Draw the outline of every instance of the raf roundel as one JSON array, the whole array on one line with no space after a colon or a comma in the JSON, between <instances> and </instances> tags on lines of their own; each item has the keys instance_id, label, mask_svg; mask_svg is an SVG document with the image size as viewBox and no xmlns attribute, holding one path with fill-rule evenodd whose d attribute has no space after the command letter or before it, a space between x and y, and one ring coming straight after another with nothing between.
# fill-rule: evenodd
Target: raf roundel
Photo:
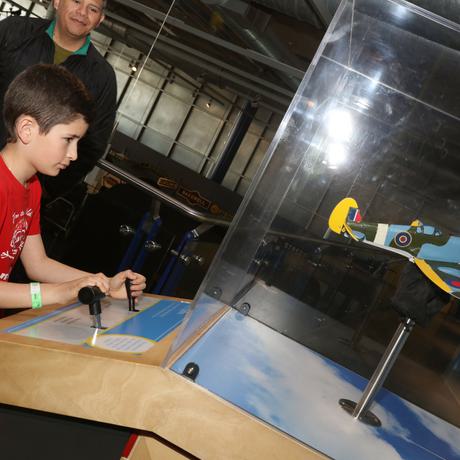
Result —
<instances>
[{"instance_id":1,"label":"raf roundel","mask_svg":"<svg viewBox=\"0 0 460 460\"><path fill-rule=\"evenodd\" d=\"M412 239L411 235L407 232L399 232L394 238L394 240L397 246L402 247L406 247L410 245L412 241Z\"/></svg>"}]
</instances>

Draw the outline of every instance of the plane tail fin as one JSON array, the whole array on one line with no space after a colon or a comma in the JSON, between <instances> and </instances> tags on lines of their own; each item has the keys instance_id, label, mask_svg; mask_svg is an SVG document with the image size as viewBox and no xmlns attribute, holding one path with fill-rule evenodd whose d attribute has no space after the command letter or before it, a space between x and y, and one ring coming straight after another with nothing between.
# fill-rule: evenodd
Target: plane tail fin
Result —
<instances>
[{"instance_id":1,"label":"plane tail fin","mask_svg":"<svg viewBox=\"0 0 460 460\"><path fill-rule=\"evenodd\" d=\"M410 225L412 227L423 227L423 223L419 220L417 219L413 221L412 221Z\"/></svg>"}]
</instances>

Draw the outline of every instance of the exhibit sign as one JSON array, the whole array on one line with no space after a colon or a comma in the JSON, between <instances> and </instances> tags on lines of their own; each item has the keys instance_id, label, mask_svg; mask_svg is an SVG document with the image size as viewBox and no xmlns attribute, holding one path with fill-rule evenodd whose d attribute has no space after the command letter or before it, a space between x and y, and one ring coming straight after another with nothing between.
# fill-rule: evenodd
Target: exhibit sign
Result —
<instances>
[{"instance_id":1,"label":"exhibit sign","mask_svg":"<svg viewBox=\"0 0 460 460\"><path fill-rule=\"evenodd\" d=\"M174 330L182 321L188 309L189 302L170 299L157 299L150 297L142 297L135 306L138 311L129 311L126 301L110 299L104 299L101 303L103 328L99 329L91 327L92 322L88 310L88 306L78 303L60 308L52 312L8 329L3 332L29 337L55 341L63 343L102 348L114 351L140 354L148 350Z\"/></svg>"}]
</instances>

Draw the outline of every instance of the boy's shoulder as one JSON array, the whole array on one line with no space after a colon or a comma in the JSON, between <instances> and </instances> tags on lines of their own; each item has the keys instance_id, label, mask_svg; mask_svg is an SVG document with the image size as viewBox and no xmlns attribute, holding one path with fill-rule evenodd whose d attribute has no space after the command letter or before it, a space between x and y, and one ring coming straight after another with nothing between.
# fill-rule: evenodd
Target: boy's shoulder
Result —
<instances>
[{"instance_id":1,"label":"boy's shoulder","mask_svg":"<svg viewBox=\"0 0 460 460\"><path fill-rule=\"evenodd\" d=\"M0 180L0 195L7 195L12 188L11 186L13 183L13 190L16 190L17 180L14 175L10 171L0 154L0 176L3 180ZM41 194L42 188L37 174L35 174L28 180L29 184L28 193L34 197ZM9 144L10 150L14 150L14 144ZM15 151L12 155L16 155Z\"/></svg>"}]
</instances>

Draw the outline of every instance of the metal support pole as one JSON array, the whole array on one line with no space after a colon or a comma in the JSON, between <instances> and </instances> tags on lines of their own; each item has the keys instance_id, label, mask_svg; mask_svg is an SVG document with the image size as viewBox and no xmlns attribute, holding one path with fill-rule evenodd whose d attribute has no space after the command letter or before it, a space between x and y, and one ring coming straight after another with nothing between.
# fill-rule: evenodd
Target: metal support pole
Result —
<instances>
[{"instance_id":1,"label":"metal support pole","mask_svg":"<svg viewBox=\"0 0 460 460\"><path fill-rule=\"evenodd\" d=\"M242 142L257 111L257 105L251 102L247 102L242 110L238 119L235 124L232 134L210 178L215 182L222 183L223 180Z\"/></svg>"},{"instance_id":2,"label":"metal support pole","mask_svg":"<svg viewBox=\"0 0 460 460\"><path fill-rule=\"evenodd\" d=\"M392 339L367 385L359 402L357 403L347 399L339 399L340 406L358 420L373 426L381 426L380 420L369 409L374 400L376 395L381 388L393 366L416 322L409 318L405 318L399 325Z\"/></svg>"},{"instance_id":3,"label":"metal support pole","mask_svg":"<svg viewBox=\"0 0 460 460\"><path fill-rule=\"evenodd\" d=\"M176 249L171 251L171 256L166 266L152 292L156 294L167 295L173 295L174 292L179 282L187 263L187 257L182 253L190 241L196 240L204 233L211 229L213 225L205 224L200 224L199 226L185 233Z\"/></svg>"},{"instance_id":4,"label":"metal support pole","mask_svg":"<svg viewBox=\"0 0 460 460\"><path fill-rule=\"evenodd\" d=\"M136 255L138 248L141 243L143 235L143 230L144 226L151 216L149 212L146 212L143 216L140 223L137 228L135 234L128 247L117 269L117 273L118 272L131 268L132 263Z\"/></svg>"},{"instance_id":5,"label":"metal support pole","mask_svg":"<svg viewBox=\"0 0 460 460\"><path fill-rule=\"evenodd\" d=\"M152 241L156 236L159 231L162 224L161 216L156 216L158 217L154 217L149 230L145 238L142 246L132 267L132 270L136 272L140 272L143 266L147 255L148 249L146 245L147 243ZM157 245L157 249L161 249L161 245L154 243Z\"/></svg>"}]
</instances>

